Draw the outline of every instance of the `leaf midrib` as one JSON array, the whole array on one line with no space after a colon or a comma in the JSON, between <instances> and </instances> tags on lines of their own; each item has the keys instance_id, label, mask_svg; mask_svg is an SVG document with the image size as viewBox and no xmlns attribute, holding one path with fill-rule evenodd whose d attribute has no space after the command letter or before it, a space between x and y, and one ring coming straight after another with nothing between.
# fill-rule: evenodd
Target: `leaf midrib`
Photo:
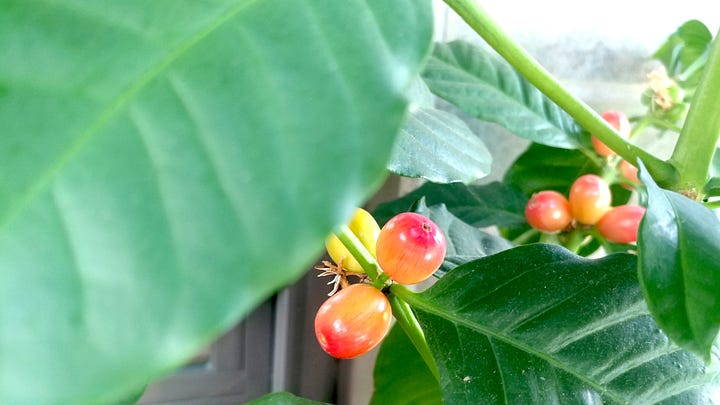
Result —
<instances>
[{"instance_id":1,"label":"leaf midrib","mask_svg":"<svg viewBox=\"0 0 720 405\"><path fill-rule=\"evenodd\" d=\"M397 289L392 292L411 305L428 313L479 332L485 335L499 340L524 352L537 357L547 362L552 366L562 370L574 376L580 380L586 383L598 392L615 402L621 404L625 404L628 402L616 394L610 391L598 382L586 376L578 370L570 367L551 356L537 350L516 339L514 339L484 325L470 322L454 314L442 311L440 308L430 305L423 300L416 294L404 289Z\"/></svg>"},{"instance_id":2,"label":"leaf midrib","mask_svg":"<svg viewBox=\"0 0 720 405\"><path fill-rule=\"evenodd\" d=\"M221 13L207 25L182 42L165 57L140 76L124 91L110 101L107 107L100 112L95 120L59 155L25 191L0 219L0 231L6 228L58 175L102 129L124 107L142 90L150 83L168 69L173 63L186 54L213 33L235 17L246 8L257 2L259 0L248 0L239 3Z\"/></svg>"}]
</instances>

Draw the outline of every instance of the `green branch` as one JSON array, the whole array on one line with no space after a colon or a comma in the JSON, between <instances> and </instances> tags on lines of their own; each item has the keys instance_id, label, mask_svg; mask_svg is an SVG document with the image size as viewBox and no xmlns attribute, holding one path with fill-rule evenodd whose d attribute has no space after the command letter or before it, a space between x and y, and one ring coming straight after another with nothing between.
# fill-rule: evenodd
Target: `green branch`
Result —
<instances>
[{"instance_id":1,"label":"green branch","mask_svg":"<svg viewBox=\"0 0 720 405\"><path fill-rule=\"evenodd\" d=\"M631 162L636 162L640 157L656 181L662 185L674 184L676 180L676 174L672 165L659 159L653 155L632 144L619 135L613 128L586 104L572 95L548 72L530 55L518 44L507 35L480 6L477 0L444 0L452 8L494 49L529 81L553 101L567 112L580 124L623 158Z\"/></svg>"},{"instance_id":2,"label":"green branch","mask_svg":"<svg viewBox=\"0 0 720 405\"><path fill-rule=\"evenodd\" d=\"M424 333L411 308L408 303L393 293L388 296L392 309L393 313L398 323L411 341L433 375L439 382L439 373L434 359L425 339ZM410 294L412 293L401 285L395 284L390 287L391 293L402 289L401 293Z\"/></svg>"},{"instance_id":3,"label":"green branch","mask_svg":"<svg viewBox=\"0 0 720 405\"><path fill-rule=\"evenodd\" d=\"M372 282L372 285L379 289L383 288L388 279L387 275L381 272L376 260L364 246L347 225L342 225L336 234L338 238L348 250L361 266Z\"/></svg>"},{"instance_id":4,"label":"green branch","mask_svg":"<svg viewBox=\"0 0 720 405\"><path fill-rule=\"evenodd\" d=\"M719 32L714 40L707 63L697 89L694 95L688 115L670 160L678 170L679 176L676 188L688 195L700 200L703 196L703 189L709 177L709 169L720 135L720 43L717 39Z\"/></svg>"}]
</instances>

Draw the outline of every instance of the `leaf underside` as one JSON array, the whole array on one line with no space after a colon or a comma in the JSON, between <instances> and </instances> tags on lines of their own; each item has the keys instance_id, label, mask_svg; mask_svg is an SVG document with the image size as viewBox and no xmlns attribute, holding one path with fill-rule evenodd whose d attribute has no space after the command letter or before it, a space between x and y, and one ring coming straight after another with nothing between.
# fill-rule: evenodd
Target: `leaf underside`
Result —
<instances>
[{"instance_id":1,"label":"leaf underside","mask_svg":"<svg viewBox=\"0 0 720 405\"><path fill-rule=\"evenodd\" d=\"M588 142L580 127L570 116L525 79L505 61L495 56L489 50L461 41L454 41L446 44L436 44L434 52L423 73L423 77L433 93L455 105L473 117L500 125L516 135L546 145L564 148L576 148Z\"/></svg>"}]
</instances>

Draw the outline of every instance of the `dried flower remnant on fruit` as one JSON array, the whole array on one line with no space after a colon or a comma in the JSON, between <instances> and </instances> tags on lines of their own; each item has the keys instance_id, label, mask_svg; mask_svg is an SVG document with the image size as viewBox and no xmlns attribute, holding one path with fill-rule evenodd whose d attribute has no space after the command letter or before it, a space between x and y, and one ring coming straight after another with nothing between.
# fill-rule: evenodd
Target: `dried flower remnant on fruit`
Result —
<instances>
[{"instance_id":1,"label":"dried flower remnant on fruit","mask_svg":"<svg viewBox=\"0 0 720 405\"><path fill-rule=\"evenodd\" d=\"M322 266L318 265L313 268L322 272L316 276L321 277L333 276L332 280L327 283L327 285L334 285L328 296L332 296L339 290L349 286L348 276L352 275L360 279L360 281L365 281L367 277L366 275L347 271L342 267L342 260L336 265L329 261L322 261Z\"/></svg>"}]
</instances>

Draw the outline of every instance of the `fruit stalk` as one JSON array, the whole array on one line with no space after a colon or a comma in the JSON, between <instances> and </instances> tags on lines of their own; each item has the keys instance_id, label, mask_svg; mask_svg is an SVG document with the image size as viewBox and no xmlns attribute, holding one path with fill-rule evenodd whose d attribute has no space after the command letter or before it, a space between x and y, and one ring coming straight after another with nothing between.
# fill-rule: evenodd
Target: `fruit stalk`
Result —
<instances>
[{"instance_id":1,"label":"fruit stalk","mask_svg":"<svg viewBox=\"0 0 720 405\"><path fill-rule=\"evenodd\" d=\"M424 333L411 308L404 300L392 293L389 298L393 314L398 323L410 340L434 376L439 382L439 373L436 364L425 339ZM413 293L403 286L398 284L394 284L390 287L391 292L400 290L404 293L410 294Z\"/></svg>"},{"instance_id":2,"label":"fruit stalk","mask_svg":"<svg viewBox=\"0 0 720 405\"><path fill-rule=\"evenodd\" d=\"M634 163L640 158L658 183L665 186L676 183L677 175L673 166L625 140L606 122L595 112L583 102L575 97L567 90L525 50L505 33L475 0L443 0L460 16L495 50L527 79L542 92L572 116L581 125L624 159Z\"/></svg>"},{"instance_id":3,"label":"fruit stalk","mask_svg":"<svg viewBox=\"0 0 720 405\"><path fill-rule=\"evenodd\" d=\"M387 280L387 276L379 272L379 266L376 261L347 225L342 225L336 234L338 238L363 268L375 287L381 289Z\"/></svg>"}]
</instances>

